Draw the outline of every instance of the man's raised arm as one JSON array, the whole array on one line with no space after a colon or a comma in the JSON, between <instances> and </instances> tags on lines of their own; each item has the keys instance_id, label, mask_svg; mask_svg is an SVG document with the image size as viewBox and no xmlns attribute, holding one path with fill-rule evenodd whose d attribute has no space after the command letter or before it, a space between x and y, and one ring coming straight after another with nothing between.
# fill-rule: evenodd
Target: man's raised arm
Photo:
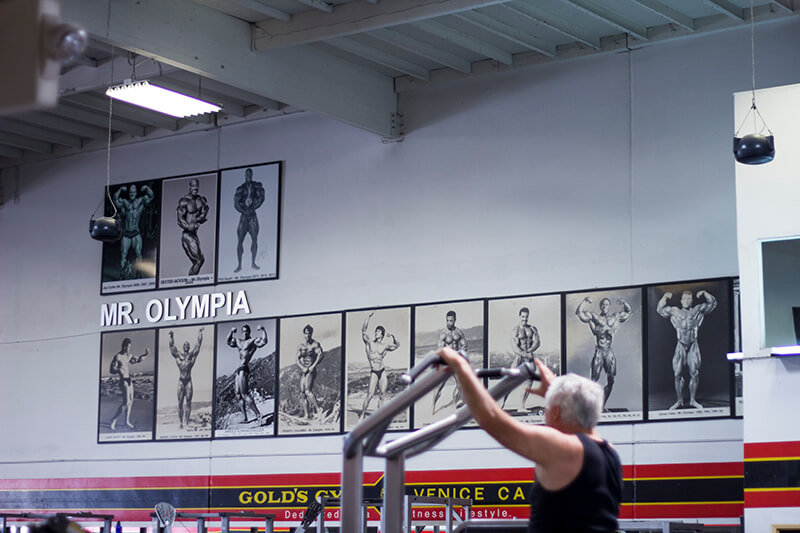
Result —
<instances>
[{"instance_id":1,"label":"man's raised arm","mask_svg":"<svg viewBox=\"0 0 800 533\"><path fill-rule=\"evenodd\" d=\"M191 357L196 357L199 353L202 344L203 338L203 333L204 328L201 327L198 332L197 344L191 353Z\"/></svg>"},{"instance_id":2,"label":"man's raised arm","mask_svg":"<svg viewBox=\"0 0 800 533\"><path fill-rule=\"evenodd\" d=\"M134 356L130 358L131 363L140 363L148 354L149 356L149 349L145 349L144 353L138 356Z\"/></svg>"},{"instance_id":3,"label":"man's raised arm","mask_svg":"<svg viewBox=\"0 0 800 533\"><path fill-rule=\"evenodd\" d=\"M661 316L665 318L669 318L673 313L676 308L669 306L666 305L668 300L672 297L672 292L666 292L659 301L657 305L657 313Z\"/></svg>"},{"instance_id":4,"label":"man's raised arm","mask_svg":"<svg viewBox=\"0 0 800 533\"><path fill-rule=\"evenodd\" d=\"M256 328L261 332L261 336L256 338L253 343L259 348L265 346L268 342L268 336L266 331L262 324Z\"/></svg>"},{"instance_id":5,"label":"man's raised arm","mask_svg":"<svg viewBox=\"0 0 800 533\"><path fill-rule=\"evenodd\" d=\"M503 446L526 458L546 467L558 460L565 451L571 450L577 454L577 448L583 449L578 438L568 436L553 428L546 426L523 424L505 412L489 394L466 359L446 346L438 351L444 361L455 373L465 401L473 417L480 426ZM535 362L542 376L542 384L531 392L538 394L544 394L550 381L555 378L551 371L536 358Z\"/></svg>"},{"instance_id":6,"label":"man's raised arm","mask_svg":"<svg viewBox=\"0 0 800 533\"><path fill-rule=\"evenodd\" d=\"M592 323L592 316L590 312L585 309L585 305L591 303L591 299L589 297L585 297L579 304L576 310L575 314L582 322L587 323Z\"/></svg>"},{"instance_id":7,"label":"man's raised arm","mask_svg":"<svg viewBox=\"0 0 800 533\"><path fill-rule=\"evenodd\" d=\"M619 319L620 323L627 321L632 315L632 308L624 299L618 298L617 303L623 307L623 311L619 312L617 315Z\"/></svg>"},{"instance_id":8,"label":"man's raised arm","mask_svg":"<svg viewBox=\"0 0 800 533\"><path fill-rule=\"evenodd\" d=\"M391 334L388 334L389 339L389 343L386 348L387 351L391 351L395 350L400 346L399 343L396 338L395 335L390 333Z\"/></svg>"},{"instance_id":9,"label":"man's raised arm","mask_svg":"<svg viewBox=\"0 0 800 533\"><path fill-rule=\"evenodd\" d=\"M154 197L154 193L150 187L146 185L142 185L142 189L145 193L144 200L143 200L145 204L149 204L153 201Z\"/></svg>"},{"instance_id":10,"label":"man's raised arm","mask_svg":"<svg viewBox=\"0 0 800 533\"><path fill-rule=\"evenodd\" d=\"M120 199L121 201L120 195L121 195L123 191L127 190L127 186L122 186L116 190L113 196L113 202L115 206L120 207Z\"/></svg>"},{"instance_id":11,"label":"man's raised arm","mask_svg":"<svg viewBox=\"0 0 800 533\"><path fill-rule=\"evenodd\" d=\"M226 343L229 347L236 348L238 347L238 343L234 335L237 330L237 328L232 328L229 333L226 339Z\"/></svg>"},{"instance_id":12,"label":"man's raised arm","mask_svg":"<svg viewBox=\"0 0 800 533\"><path fill-rule=\"evenodd\" d=\"M178 358L179 357L179 353L175 345L174 340L174 333L170 329L169 334L169 347L171 354L174 358Z\"/></svg>"},{"instance_id":13,"label":"man's raised arm","mask_svg":"<svg viewBox=\"0 0 800 533\"><path fill-rule=\"evenodd\" d=\"M370 312L363 323L361 331L362 335L362 339L365 345L369 345L370 339L368 333L369 322L374 313Z\"/></svg>"},{"instance_id":14,"label":"man's raised arm","mask_svg":"<svg viewBox=\"0 0 800 533\"><path fill-rule=\"evenodd\" d=\"M715 309L717 305L717 301L715 297L711 295L708 291L702 290L697 292L697 296L699 299L702 295L705 299L706 303L700 305L700 312L705 314L709 313Z\"/></svg>"}]
</instances>

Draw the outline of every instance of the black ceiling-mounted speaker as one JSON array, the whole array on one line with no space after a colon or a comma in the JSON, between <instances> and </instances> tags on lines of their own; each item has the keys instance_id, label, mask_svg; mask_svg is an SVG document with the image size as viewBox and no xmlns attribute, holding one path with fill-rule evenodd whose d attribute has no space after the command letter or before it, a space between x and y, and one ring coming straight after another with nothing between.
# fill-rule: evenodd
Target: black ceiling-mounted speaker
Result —
<instances>
[{"instance_id":1,"label":"black ceiling-mounted speaker","mask_svg":"<svg viewBox=\"0 0 800 533\"><path fill-rule=\"evenodd\" d=\"M762 134L755 133L733 138L733 151L736 161L744 164L755 165L767 163L773 160L775 154L774 139L773 135L766 136Z\"/></svg>"},{"instance_id":2,"label":"black ceiling-mounted speaker","mask_svg":"<svg viewBox=\"0 0 800 533\"><path fill-rule=\"evenodd\" d=\"M121 239L122 233L122 227L121 222L118 218L105 216L96 219L91 217L89 229L90 235L93 239L105 242L115 242Z\"/></svg>"}]
</instances>

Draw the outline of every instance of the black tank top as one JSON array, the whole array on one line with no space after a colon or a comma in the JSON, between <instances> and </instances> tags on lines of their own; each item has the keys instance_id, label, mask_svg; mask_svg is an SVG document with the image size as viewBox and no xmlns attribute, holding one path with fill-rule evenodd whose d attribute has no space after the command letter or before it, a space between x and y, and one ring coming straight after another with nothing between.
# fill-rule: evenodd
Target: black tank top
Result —
<instances>
[{"instance_id":1,"label":"black tank top","mask_svg":"<svg viewBox=\"0 0 800 533\"><path fill-rule=\"evenodd\" d=\"M550 491L544 488L538 483L534 483L531 495L531 514L528 533L572 533L593 532L612 533L617 531L617 520L622 493L622 472L620 458L614 449L605 441L598 443L582 433L577 434L584 448L584 457L583 466L575 479L566 487L557 491Z\"/></svg>"}]
</instances>

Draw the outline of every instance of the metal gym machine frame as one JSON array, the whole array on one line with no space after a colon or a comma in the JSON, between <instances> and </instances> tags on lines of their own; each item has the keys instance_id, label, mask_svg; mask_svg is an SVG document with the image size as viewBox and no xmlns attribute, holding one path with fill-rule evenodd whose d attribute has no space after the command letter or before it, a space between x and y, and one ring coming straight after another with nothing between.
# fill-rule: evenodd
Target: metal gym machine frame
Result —
<instances>
[{"instance_id":1,"label":"metal gym machine frame","mask_svg":"<svg viewBox=\"0 0 800 533\"><path fill-rule=\"evenodd\" d=\"M384 495L381 517L381 533L394 533L411 532L411 510L405 504L405 463L406 459L422 453L433 447L473 418L468 408L464 406L447 417L392 441L380 444L393 418L454 374L444 365L424 374L425 369L441 364L441 357L431 352L403 378L410 386L355 427L344 439L341 502L341 531L351 533L364 533L361 509L363 494L363 460L365 456L385 458ZM538 371L532 362L527 362L514 369L494 369L478 370L478 376L504 378L488 390L490 394L496 401L524 382L539 378Z\"/></svg>"}]
</instances>

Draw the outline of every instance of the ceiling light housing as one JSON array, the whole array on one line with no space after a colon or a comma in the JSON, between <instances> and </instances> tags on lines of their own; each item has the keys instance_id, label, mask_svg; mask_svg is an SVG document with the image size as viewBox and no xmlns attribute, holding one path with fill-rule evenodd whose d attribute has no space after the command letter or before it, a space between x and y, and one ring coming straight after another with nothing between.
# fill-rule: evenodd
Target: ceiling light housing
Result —
<instances>
[{"instance_id":1,"label":"ceiling light housing","mask_svg":"<svg viewBox=\"0 0 800 533\"><path fill-rule=\"evenodd\" d=\"M178 118L183 118L210 113L219 112L222 108L218 105L174 91L157 86L145 81L136 81L108 88L106 92L107 96L135 105L143 107Z\"/></svg>"}]
</instances>

